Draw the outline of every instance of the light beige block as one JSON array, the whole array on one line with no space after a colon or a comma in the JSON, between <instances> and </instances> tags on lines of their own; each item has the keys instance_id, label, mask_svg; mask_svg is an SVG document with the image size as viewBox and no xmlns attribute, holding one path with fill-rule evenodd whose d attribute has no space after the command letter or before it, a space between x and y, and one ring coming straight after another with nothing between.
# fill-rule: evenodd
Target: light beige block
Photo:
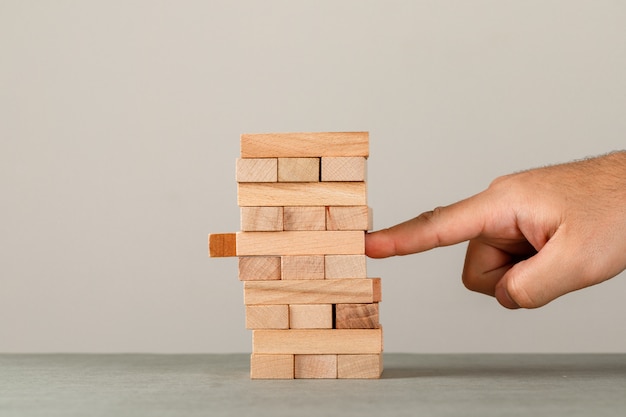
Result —
<instances>
[{"instance_id":1,"label":"light beige block","mask_svg":"<svg viewBox=\"0 0 626 417\"><path fill-rule=\"evenodd\" d=\"M280 354L276 355L270 354L253 354L251 355L250 366L250 375L251 379L294 379L294 355L288 354Z\"/></svg>"},{"instance_id":2,"label":"light beige block","mask_svg":"<svg viewBox=\"0 0 626 417\"><path fill-rule=\"evenodd\" d=\"M296 329L333 329L333 308L332 304L289 304L289 328Z\"/></svg>"},{"instance_id":3,"label":"light beige block","mask_svg":"<svg viewBox=\"0 0 626 417\"><path fill-rule=\"evenodd\" d=\"M253 159L237 159L236 164L236 182L274 182L278 181L278 160L275 158L255 158Z\"/></svg>"},{"instance_id":4,"label":"light beige block","mask_svg":"<svg viewBox=\"0 0 626 417\"><path fill-rule=\"evenodd\" d=\"M383 348L382 329L290 329L286 330L253 330L253 352L271 354L376 354L381 353Z\"/></svg>"},{"instance_id":5,"label":"light beige block","mask_svg":"<svg viewBox=\"0 0 626 417\"><path fill-rule=\"evenodd\" d=\"M287 207L284 207L284 217L283 228L287 231L320 231L326 229L326 211L324 206L315 206L311 207L307 206L291 206Z\"/></svg>"},{"instance_id":6,"label":"light beige block","mask_svg":"<svg viewBox=\"0 0 626 417\"><path fill-rule=\"evenodd\" d=\"M240 207L240 223L241 231L283 231L283 222L284 216L282 207L260 207Z\"/></svg>"},{"instance_id":7,"label":"light beige block","mask_svg":"<svg viewBox=\"0 0 626 417\"><path fill-rule=\"evenodd\" d=\"M242 158L292 157L352 156L360 156L367 157L369 153L369 132L296 132L292 133L241 134L240 146Z\"/></svg>"},{"instance_id":8,"label":"light beige block","mask_svg":"<svg viewBox=\"0 0 626 417\"><path fill-rule=\"evenodd\" d=\"M324 279L324 255L299 255L294 256L281 256L281 274L283 280L316 279Z\"/></svg>"},{"instance_id":9,"label":"light beige block","mask_svg":"<svg viewBox=\"0 0 626 417\"><path fill-rule=\"evenodd\" d=\"M251 257L239 257L238 266L238 276L240 281L257 280L281 280L281 257L249 256Z\"/></svg>"},{"instance_id":10,"label":"light beige block","mask_svg":"<svg viewBox=\"0 0 626 417\"><path fill-rule=\"evenodd\" d=\"M337 378L337 355L294 355L294 375L296 379L333 379Z\"/></svg>"},{"instance_id":11,"label":"light beige block","mask_svg":"<svg viewBox=\"0 0 626 417\"><path fill-rule=\"evenodd\" d=\"M222 233L220 234L209 234L208 238L209 256L212 257L230 257L237 256L236 247L237 244L236 239L236 233Z\"/></svg>"},{"instance_id":12,"label":"light beige block","mask_svg":"<svg viewBox=\"0 0 626 417\"><path fill-rule=\"evenodd\" d=\"M284 231L282 232L238 232L236 239L236 252L238 256L249 256L258 255L262 256L281 255L310 255L333 254L365 254L364 232L360 231Z\"/></svg>"},{"instance_id":13,"label":"light beige block","mask_svg":"<svg viewBox=\"0 0 626 417\"><path fill-rule=\"evenodd\" d=\"M332 278L367 278L366 255L325 255L325 278L329 279Z\"/></svg>"},{"instance_id":14,"label":"light beige block","mask_svg":"<svg viewBox=\"0 0 626 417\"><path fill-rule=\"evenodd\" d=\"M365 182L318 182L316 183L238 183L238 206L343 206L367 205L367 192Z\"/></svg>"},{"instance_id":15,"label":"light beige block","mask_svg":"<svg viewBox=\"0 0 626 417\"><path fill-rule=\"evenodd\" d=\"M289 328L289 305L248 305L246 308L246 329L285 329Z\"/></svg>"},{"instance_id":16,"label":"light beige block","mask_svg":"<svg viewBox=\"0 0 626 417\"><path fill-rule=\"evenodd\" d=\"M319 182L320 178L320 158L278 158L278 182Z\"/></svg>"},{"instance_id":17,"label":"light beige block","mask_svg":"<svg viewBox=\"0 0 626 417\"><path fill-rule=\"evenodd\" d=\"M336 304L335 309L335 328L340 329L372 329L380 327L379 318L379 303L364 303L362 304L356 303L354 304Z\"/></svg>"},{"instance_id":18,"label":"light beige block","mask_svg":"<svg viewBox=\"0 0 626 417\"><path fill-rule=\"evenodd\" d=\"M339 379L378 379L382 375L383 369L383 353L379 354L344 355L338 355L337 360L337 374Z\"/></svg>"},{"instance_id":19,"label":"light beige block","mask_svg":"<svg viewBox=\"0 0 626 417\"><path fill-rule=\"evenodd\" d=\"M321 160L321 181L366 181L366 161L365 157L323 157Z\"/></svg>"},{"instance_id":20,"label":"light beige block","mask_svg":"<svg viewBox=\"0 0 626 417\"><path fill-rule=\"evenodd\" d=\"M373 230L373 220L372 209L367 206L330 206L326 208L326 224L327 230Z\"/></svg>"},{"instance_id":21,"label":"light beige block","mask_svg":"<svg viewBox=\"0 0 626 417\"><path fill-rule=\"evenodd\" d=\"M373 303L381 301L381 286L380 278L367 278L363 279L301 280L244 281L244 304L248 305L259 304L340 304L363 303Z\"/></svg>"}]
</instances>

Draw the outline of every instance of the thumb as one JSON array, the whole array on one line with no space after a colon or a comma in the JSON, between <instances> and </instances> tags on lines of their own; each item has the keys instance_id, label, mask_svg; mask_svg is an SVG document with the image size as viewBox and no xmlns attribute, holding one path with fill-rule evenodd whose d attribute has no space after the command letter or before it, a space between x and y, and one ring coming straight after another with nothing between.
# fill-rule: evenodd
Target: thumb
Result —
<instances>
[{"instance_id":1,"label":"thumb","mask_svg":"<svg viewBox=\"0 0 626 417\"><path fill-rule=\"evenodd\" d=\"M584 266L584 256L580 256L580 251L572 250L566 247L564 236L558 230L537 254L513 266L502 278L496 286L495 291L496 298L500 304L507 308L538 308L565 294L579 289L588 286Z\"/></svg>"}]
</instances>

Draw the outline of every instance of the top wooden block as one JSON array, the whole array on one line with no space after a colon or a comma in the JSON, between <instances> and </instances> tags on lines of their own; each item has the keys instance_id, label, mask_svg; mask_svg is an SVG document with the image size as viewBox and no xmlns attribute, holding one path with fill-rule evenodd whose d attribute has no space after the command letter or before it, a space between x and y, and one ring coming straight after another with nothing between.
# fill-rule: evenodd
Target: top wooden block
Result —
<instances>
[{"instance_id":1,"label":"top wooden block","mask_svg":"<svg viewBox=\"0 0 626 417\"><path fill-rule=\"evenodd\" d=\"M241 134L241 158L316 157L358 156L369 157L369 132L321 132L319 133L281 133L259 134Z\"/></svg>"}]
</instances>

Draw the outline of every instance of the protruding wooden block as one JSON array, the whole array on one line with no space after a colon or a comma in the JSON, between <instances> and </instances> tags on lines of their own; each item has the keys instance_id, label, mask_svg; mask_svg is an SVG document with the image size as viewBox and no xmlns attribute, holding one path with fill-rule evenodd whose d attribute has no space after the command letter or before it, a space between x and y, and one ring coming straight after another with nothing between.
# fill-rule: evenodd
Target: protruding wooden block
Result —
<instances>
[{"instance_id":1,"label":"protruding wooden block","mask_svg":"<svg viewBox=\"0 0 626 417\"><path fill-rule=\"evenodd\" d=\"M358 231L285 231L281 232L238 232L236 239L236 253L241 256L261 255L265 256L278 255L310 255L333 254L364 254L365 238L364 232Z\"/></svg>"},{"instance_id":2,"label":"protruding wooden block","mask_svg":"<svg viewBox=\"0 0 626 417\"><path fill-rule=\"evenodd\" d=\"M338 355L337 360L337 374L339 379L377 379L382 375L383 369L383 353L379 354L343 355Z\"/></svg>"},{"instance_id":3,"label":"protruding wooden block","mask_svg":"<svg viewBox=\"0 0 626 417\"><path fill-rule=\"evenodd\" d=\"M320 158L278 158L278 182L320 182Z\"/></svg>"},{"instance_id":4,"label":"protruding wooden block","mask_svg":"<svg viewBox=\"0 0 626 417\"><path fill-rule=\"evenodd\" d=\"M326 226L327 230L372 230L373 219L371 207L365 206L331 206L326 208Z\"/></svg>"},{"instance_id":5,"label":"protruding wooden block","mask_svg":"<svg viewBox=\"0 0 626 417\"><path fill-rule=\"evenodd\" d=\"M224 233L222 234L209 234L208 238L209 254L210 257L228 257L237 256L236 247L236 233Z\"/></svg>"},{"instance_id":6,"label":"protruding wooden block","mask_svg":"<svg viewBox=\"0 0 626 417\"><path fill-rule=\"evenodd\" d=\"M238 206L245 206L351 206L367 204L367 191L364 182L318 182L316 183L238 183Z\"/></svg>"},{"instance_id":7,"label":"protruding wooden block","mask_svg":"<svg viewBox=\"0 0 626 417\"><path fill-rule=\"evenodd\" d=\"M372 329L380 327L379 320L379 307L378 303L366 303L362 304L336 304L335 309L335 328L340 329Z\"/></svg>"},{"instance_id":8,"label":"protruding wooden block","mask_svg":"<svg viewBox=\"0 0 626 417\"><path fill-rule=\"evenodd\" d=\"M277 330L253 330L253 353L279 354L374 354L381 353L383 348L382 329L299 329Z\"/></svg>"},{"instance_id":9,"label":"protruding wooden block","mask_svg":"<svg viewBox=\"0 0 626 417\"><path fill-rule=\"evenodd\" d=\"M239 257L238 268L238 276L240 281L257 280L281 280L281 257L249 256L245 257Z\"/></svg>"},{"instance_id":10,"label":"protruding wooden block","mask_svg":"<svg viewBox=\"0 0 626 417\"><path fill-rule=\"evenodd\" d=\"M321 160L321 181L366 181L366 159L363 157L323 157Z\"/></svg>"},{"instance_id":11,"label":"protruding wooden block","mask_svg":"<svg viewBox=\"0 0 626 417\"><path fill-rule=\"evenodd\" d=\"M325 278L329 279L332 278L367 278L366 255L326 255L325 260Z\"/></svg>"},{"instance_id":12,"label":"protruding wooden block","mask_svg":"<svg viewBox=\"0 0 626 417\"><path fill-rule=\"evenodd\" d=\"M294 375L296 379L333 379L337 378L337 355L294 355Z\"/></svg>"},{"instance_id":13,"label":"protruding wooden block","mask_svg":"<svg viewBox=\"0 0 626 417\"><path fill-rule=\"evenodd\" d=\"M294 355L290 354L257 354L253 353L251 356L250 365L250 375L251 379L294 379Z\"/></svg>"},{"instance_id":14,"label":"protruding wooden block","mask_svg":"<svg viewBox=\"0 0 626 417\"><path fill-rule=\"evenodd\" d=\"M256 207L241 207L240 210L241 214L240 221L241 231L283 231L283 207Z\"/></svg>"},{"instance_id":15,"label":"protruding wooden block","mask_svg":"<svg viewBox=\"0 0 626 417\"><path fill-rule=\"evenodd\" d=\"M289 304L289 328L296 329L333 329L333 308L332 304Z\"/></svg>"},{"instance_id":16,"label":"protruding wooden block","mask_svg":"<svg viewBox=\"0 0 626 417\"><path fill-rule=\"evenodd\" d=\"M311 207L307 206L290 206L288 207L284 207L284 219L283 226L284 230L289 231L301 230L302 231L317 231L326 230L326 211L324 206L315 206Z\"/></svg>"},{"instance_id":17,"label":"protruding wooden block","mask_svg":"<svg viewBox=\"0 0 626 417\"><path fill-rule=\"evenodd\" d=\"M236 164L236 182L274 182L278 181L278 162L276 158L256 158L254 159L237 159Z\"/></svg>"},{"instance_id":18,"label":"protruding wooden block","mask_svg":"<svg viewBox=\"0 0 626 417\"><path fill-rule=\"evenodd\" d=\"M324 255L302 255L298 256L281 256L281 272L283 280L316 279L324 279Z\"/></svg>"},{"instance_id":19,"label":"protruding wooden block","mask_svg":"<svg viewBox=\"0 0 626 417\"><path fill-rule=\"evenodd\" d=\"M248 305L246 308L246 329L288 329L290 320L289 315L289 305Z\"/></svg>"},{"instance_id":20,"label":"protruding wooden block","mask_svg":"<svg viewBox=\"0 0 626 417\"><path fill-rule=\"evenodd\" d=\"M299 132L293 133L245 134L241 134L241 158L293 157L351 156L369 156L369 136L368 132Z\"/></svg>"},{"instance_id":21,"label":"protruding wooden block","mask_svg":"<svg viewBox=\"0 0 626 417\"><path fill-rule=\"evenodd\" d=\"M258 281L244 281L244 304L248 305L257 304L338 304L361 303L373 303L381 301L381 291L380 278L366 278L364 279L298 280Z\"/></svg>"}]
</instances>

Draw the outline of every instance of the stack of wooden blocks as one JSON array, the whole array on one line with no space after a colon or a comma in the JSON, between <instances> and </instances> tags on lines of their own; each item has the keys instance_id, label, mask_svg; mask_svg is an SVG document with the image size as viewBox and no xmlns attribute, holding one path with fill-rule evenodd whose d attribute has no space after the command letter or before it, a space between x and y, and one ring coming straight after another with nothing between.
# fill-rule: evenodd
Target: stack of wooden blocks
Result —
<instances>
[{"instance_id":1,"label":"stack of wooden blocks","mask_svg":"<svg viewBox=\"0 0 626 417\"><path fill-rule=\"evenodd\" d=\"M369 136L367 132L322 133L245 134L241 136L241 157L237 160L236 173L241 220L241 232L209 235L209 256L239 256L239 279L243 281L246 327L252 330L253 345L250 366L250 376L254 379L329 378L379 378L382 372L382 329L379 323L378 304L381 299L381 278L367 278L364 244L365 232L371 229L372 215L367 203L366 186L366 164L369 153Z\"/></svg>"}]
</instances>

